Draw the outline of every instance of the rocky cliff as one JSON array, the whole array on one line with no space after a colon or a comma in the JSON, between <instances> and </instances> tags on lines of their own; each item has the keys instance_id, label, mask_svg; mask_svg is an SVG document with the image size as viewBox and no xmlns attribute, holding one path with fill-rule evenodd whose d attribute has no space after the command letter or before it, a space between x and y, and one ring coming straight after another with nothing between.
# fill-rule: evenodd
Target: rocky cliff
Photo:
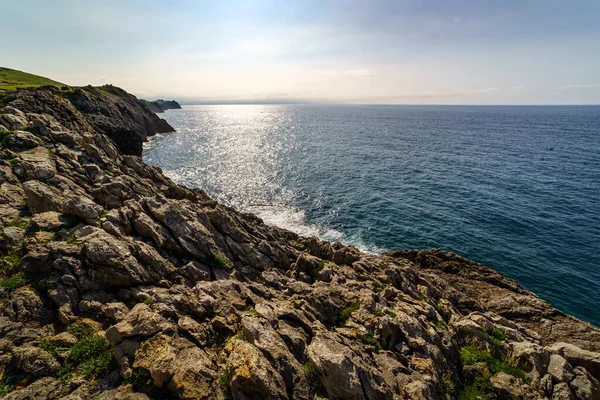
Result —
<instances>
[{"instance_id":1,"label":"rocky cliff","mask_svg":"<svg viewBox=\"0 0 600 400\"><path fill-rule=\"evenodd\" d=\"M149 105L150 110L156 113L161 113L167 110L174 109L181 109L181 107L179 103L174 100L168 101L169 100L157 99L159 100L151 101L147 101L148 107Z\"/></svg>"},{"instance_id":2,"label":"rocky cliff","mask_svg":"<svg viewBox=\"0 0 600 400\"><path fill-rule=\"evenodd\" d=\"M218 204L201 191L176 185L154 167L146 165L132 148L152 132L149 112L125 100L119 88L97 94L85 88L68 96L44 89L20 90L4 98L0 110L0 393L7 399L480 399L600 399L600 329L562 313L502 275L466 259L437 250L391 252L381 256L363 254L353 247L302 236L265 224L258 218Z\"/></svg>"}]
</instances>

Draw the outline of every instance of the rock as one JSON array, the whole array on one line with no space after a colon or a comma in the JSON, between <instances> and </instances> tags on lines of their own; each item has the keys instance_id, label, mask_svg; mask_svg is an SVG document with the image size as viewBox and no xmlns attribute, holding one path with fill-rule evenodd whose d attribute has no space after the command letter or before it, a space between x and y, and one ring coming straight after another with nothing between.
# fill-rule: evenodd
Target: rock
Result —
<instances>
[{"instance_id":1,"label":"rock","mask_svg":"<svg viewBox=\"0 0 600 400\"><path fill-rule=\"evenodd\" d=\"M65 331L58 334L54 336L48 338L45 340L60 347L67 348L71 347L77 343L77 338L70 333Z\"/></svg>"},{"instance_id":2,"label":"rock","mask_svg":"<svg viewBox=\"0 0 600 400\"><path fill-rule=\"evenodd\" d=\"M572 366L580 366L588 370L591 375L596 379L600 379L600 353L596 353L582 349L572 344L559 342L549 346L549 350L563 356Z\"/></svg>"},{"instance_id":3,"label":"rock","mask_svg":"<svg viewBox=\"0 0 600 400\"><path fill-rule=\"evenodd\" d=\"M27 206L33 214L51 211L62 212L64 201L61 195L48 185L38 181L29 181L22 184L22 186L27 200Z\"/></svg>"},{"instance_id":4,"label":"rock","mask_svg":"<svg viewBox=\"0 0 600 400\"><path fill-rule=\"evenodd\" d=\"M52 400L59 399L68 393L68 387L54 377L45 377L35 381L21 390L16 390L3 397L4 400Z\"/></svg>"},{"instance_id":5,"label":"rock","mask_svg":"<svg viewBox=\"0 0 600 400\"><path fill-rule=\"evenodd\" d=\"M574 395L568 384L564 382L560 382L555 385L553 390L551 399L554 400L576 400Z\"/></svg>"},{"instance_id":6,"label":"rock","mask_svg":"<svg viewBox=\"0 0 600 400\"><path fill-rule=\"evenodd\" d=\"M106 332L106 337L113 346L125 338L135 336L141 336L146 337L151 336L159 332L171 332L176 330L175 325L153 311L147 305L139 303L127 315L124 320L110 327Z\"/></svg>"},{"instance_id":7,"label":"rock","mask_svg":"<svg viewBox=\"0 0 600 400\"><path fill-rule=\"evenodd\" d=\"M315 368L328 395L333 398L374 399L383 399L391 397L390 390L380 385L384 380L378 371L372 369L368 371L362 366L362 362L358 360L350 348L340 343L328 333L323 332L316 335L307 350L308 355Z\"/></svg>"},{"instance_id":8,"label":"rock","mask_svg":"<svg viewBox=\"0 0 600 400\"><path fill-rule=\"evenodd\" d=\"M60 367L60 365L54 357L49 353L41 348L30 346L24 346L13 349L13 353L12 364L15 369L31 374L38 377L49 376L57 372Z\"/></svg>"},{"instance_id":9,"label":"rock","mask_svg":"<svg viewBox=\"0 0 600 400\"><path fill-rule=\"evenodd\" d=\"M79 218L89 223L94 223L98 220L100 215L102 211L102 207L96 204L91 200L85 197L71 197L64 206L64 212L70 214Z\"/></svg>"},{"instance_id":10,"label":"rock","mask_svg":"<svg viewBox=\"0 0 600 400\"><path fill-rule=\"evenodd\" d=\"M29 180L50 180L56 173L56 167L54 162L49 153L48 149L40 146L23 152L18 153L17 159L20 167L15 168L15 174L24 177Z\"/></svg>"},{"instance_id":11,"label":"rock","mask_svg":"<svg viewBox=\"0 0 600 400\"><path fill-rule=\"evenodd\" d=\"M175 350L171 344L171 338L162 334L158 334L143 342L135 354L134 368L144 368L149 372L155 385L162 388L171 378L173 374L173 364L176 359L176 355Z\"/></svg>"},{"instance_id":12,"label":"rock","mask_svg":"<svg viewBox=\"0 0 600 400\"><path fill-rule=\"evenodd\" d=\"M61 214L57 212L53 211L38 213L33 216L31 221L34 228L46 231L56 231L68 226L69 224L68 220Z\"/></svg>"},{"instance_id":13,"label":"rock","mask_svg":"<svg viewBox=\"0 0 600 400\"><path fill-rule=\"evenodd\" d=\"M227 361L227 371L228 383L231 389L231 393L234 399L256 398L273 399L287 399L284 380L281 376L271 365L262 353L254 346L247 342L236 340L232 351Z\"/></svg>"},{"instance_id":14,"label":"rock","mask_svg":"<svg viewBox=\"0 0 600 400\"><path fill-rule=\"evenodd\" d=\"M33 148L41 145L42 141L32 133L25 131L14 131L11 137L11 144L17 147L22 148Z\"/></svg>"},{"instance_id":15,"label":"rock","mask_svg":"<svg viewBox=\"0 0 600 400\"><path fill-rule=\"evenodd\" d=\"M206 352L195 347L188 347L180 352L177 356L177 362L174 366L175 370L173 377L168 386L178 395L179 399L190 400L212 398L215 394L214 392L215 368ZM267 395L263 391L262 395Z\"/></svg>"},{"instance_id":16,"label":"rock","mask_svg":"<svg viewBox=\"0 0 600 400\"><path fill-rule=\"evenodd\" d=\"M570 382L575 376L573 369L569 363L561 356L553 353L550 357L550 361L548 367L548 373L558 382Z\"/></svg>"},{"instance_id":17,"label":"rock","mask_svg":"<svg viewBox=\"0 0 600 400\"><path fill-rule=\"evenodd\" d=\"M579 366L574 368L575 377L569 384L576 396L578 400L589 400L600 399L600 384L587 370Z\"/></svg>"}]
</instances>

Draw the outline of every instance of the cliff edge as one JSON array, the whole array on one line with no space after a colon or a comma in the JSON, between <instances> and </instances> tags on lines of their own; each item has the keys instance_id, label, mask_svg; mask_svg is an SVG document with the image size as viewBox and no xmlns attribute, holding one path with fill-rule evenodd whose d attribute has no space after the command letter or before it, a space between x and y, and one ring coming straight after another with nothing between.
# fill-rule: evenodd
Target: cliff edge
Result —
<instances>
[{"instance_id":1,"label":"cliff edge","mask_svg":"<svg viewBox=\"0 0 600 400\"><path fill-rule=\"evenodd\" d=\"M562 313L502 275L462 257L437 250L394 251L381 256L363 254L353 247L304 236L264 224L259 218L218 204L199 190L176 185L157 168L142 163L140 142L160 129L154 114L119 88L81 89L66 94L55 88L18 90L3 97L0 106L0 393L6 399L377 399L600 399L600 329Z\"/></svg>"}]
</instances>

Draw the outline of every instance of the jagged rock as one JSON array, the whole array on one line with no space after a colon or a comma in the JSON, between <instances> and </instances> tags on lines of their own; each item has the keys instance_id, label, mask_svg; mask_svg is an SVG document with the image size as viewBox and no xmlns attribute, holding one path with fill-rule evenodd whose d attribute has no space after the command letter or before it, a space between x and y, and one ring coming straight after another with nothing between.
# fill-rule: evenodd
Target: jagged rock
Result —
<instances>
[{"instance_id":1,"label":"jagged rock","mask_svg":"<svg viewBox=\"0 0 600 400\"><path fill-rule=\"evenodd\" d=\"M106 337L113 346L125 338L135 336L151 336L159 332L171 332L176 330L175 325L153 311L147 305L139 303L127 315L124 320L110 327L106 332Z\"/></svg>"},{"instance_id":2,"label":"jagged rock","mask_svg":"<svg viewBox=\"0 0 600 400\"><path fill-rule=\"evenodd\" d=\"M576 400L574 393L573 393L568 384L564 382L560 382L555 385L553 390L551 399L554 400Z\"/></svg>"},{"instance_id":3,"label":"jagged rock","mask_svg":"<svg viewBox=\"0 0 600 400\"><path fill-rule=\"evenodd\" d=\"M574 368L575 378L568 384L573 390L578 400L591 400L600 398L600 383L584 368L580 366Z\"/></svg>"},{"instance_id":4,"label":"jagged rock","mask_svg":"<svg viewBox=\"0 0 600 400\"><path fill-rule=\"evenodd\" d=\"M68 220L61 214L57 212L53 211L49 211L33 215L31 221L34 227L41 230L56 231L64 227L67 227L69 224Z\"/></svg>"},{"instance_id":5,"label":"jagged rock","mask_svg":"<svg viewBox=\"0 0 600 400\"><path fill-rule=\"evenodd\" d=\"M68 393L68 387L58 380L52 377L44 377L34 382L22 389L14 391L3 397L4 400L51 400L60 399Z\"/></svg>"},{"instance_id":6,"label":"jagged rock","mask_svg":"<svg viewBox=\"0 0 600 400\"><path fill-rule=\"evenodd\" d=\"M52 375L57 372L60 367L60 365L52 355L46 351L38 347L30 346L24 346L13 349L12 367L18 370L40 377Z\"/></svg>"},{"instance_id":7,"label":"jagged rock","mask_svg":"<svg viewBox=\"0 0 600 400\"><path fill-rule=\"evenodd\" d=\"M11 144L19 148L33 148L41 145L42 141L32 133L25 131L15 131L11 136L10 140Z\"/></svg>"},{"instance_id":8,"label":"jagged rock","mask_svg":"<svg viewBox=\"0 0 600 400\"><path fill-rule=\"evenodd\" d=\"M29 209L33 214L51 211L62 212L63 208L64 200L61 194L49 186L39 181L33 181L24 182L22 186L27 200L27 205Z\"/></svg>"},{"instance_id":9,"label":"jagged rock","mask_svg":"<svg viewBox=\"0 0 600 400\"><path fill-rule=\"evenodd\" d=\"M85 197L72 197L64 206L64 212L70 214L88 222L93 223L97 221L102 211L102 207L96 204L91 200Z\"/></svg>"},{"instance_id":10,"label":"jagged rock","mask_svg":"<svg viewBox=\"0 0 600 400\"><path fill-rule=\"evenodd\" d=\"M550 361L548 367L548 373L558 382L570 382L575 376L573 369L566 359L561 356L553 353L550 357Z\"/></svg>"},{"instance_id":11,"label":"jagged rock","mask_svg":"<svg viewBox=\"0 0 600 400\"><path fill-rule=\"evenodd\" d=\"M168 386L177 394L180 399L188 400L205 399L214 398L215 367L206 352L196 347L188 347L180 352L177 356L177 362L174 366L174 374Z\"/></svg>"},{"instance_id":12,"label":"jagged rock","mask_svg":"<svg viewBox=\"0 0 600 400\"><path fill-rule=\"evenodd\" d=\"M227 361L227 376L232 395L234 399L250 399L254 398L275 399L287 399L286 389L284 381L280 374L278 373L265 357L256 347L247 342L238 340L235 343L232 351Z\"/></svg>"},{"instance_id":13,"label":"jagged rock","mask_svg":"<svg viewBox=\"0 0 600 400\"><path fill-rule=\"evenodd\" d=\"M548 348L551 352L555 352L563 356L572 366L580 366L588 370L593 377L600 380L600 354L582 349L572 344L559 342L552 345Z\"/></svg>"},{"instance_id":14,"label":"jagged rock","mask_svg":"<svg viewBox=\"0 0 600 400\"><path fill-rule=\"evenodd\" d=\"M158 334L148 340L143 342L135 354L134 368L144 368L149 372L155 385L162 388L171 378L173 374L173 364L176 359L176 355L175 350L171 344L171 338L162 334Z\"/></svg>"}]
</instances>

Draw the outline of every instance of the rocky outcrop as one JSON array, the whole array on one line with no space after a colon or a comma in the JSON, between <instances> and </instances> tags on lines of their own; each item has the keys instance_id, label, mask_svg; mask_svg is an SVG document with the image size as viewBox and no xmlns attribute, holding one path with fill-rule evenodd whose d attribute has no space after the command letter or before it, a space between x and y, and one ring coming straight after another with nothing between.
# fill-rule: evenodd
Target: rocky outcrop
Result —
<instances>
[{"instance_id":1,"label":"rocky outcrop","mask_svg":"<svg viewBox=\"0 0 600 400\"><path fill-rule=\"evenodd\" d=\"M352 247L305 237L263 223L259 218L218 204L201 191L173 184L160 170L127 153L105 126L114 123L99 117L95 95L86 88L69 100L48 90L21 91L5 98L0 110L0 120L6 129L0 138L0 393L10 399L41 398L56 399L262 399L452 399L456 398L597 399L600 395L600 329L561 313L504 276L464 258L438 250L398 251L379 256L364 254ZM115 98L105 109L116 121L113 126L128 123L128 113ZM133 115L130 126L139 126L141 116ZM107 96L128 98L113 89Z\"/></svg>"},{"instance_id":2,"label":"rocky outcrop","mask_svg":"<svg viewBox=\"0 0 600 400\"><path fill-rule=\"evenodd\" d=\"M146 101L151 111L155 112L156 113L161 113L167 110L174 109L181 109L181 107L179 103L174 100L168 101L169 100L157 99L159 100L151 101Z\"/></svg>"}]
</instances>

